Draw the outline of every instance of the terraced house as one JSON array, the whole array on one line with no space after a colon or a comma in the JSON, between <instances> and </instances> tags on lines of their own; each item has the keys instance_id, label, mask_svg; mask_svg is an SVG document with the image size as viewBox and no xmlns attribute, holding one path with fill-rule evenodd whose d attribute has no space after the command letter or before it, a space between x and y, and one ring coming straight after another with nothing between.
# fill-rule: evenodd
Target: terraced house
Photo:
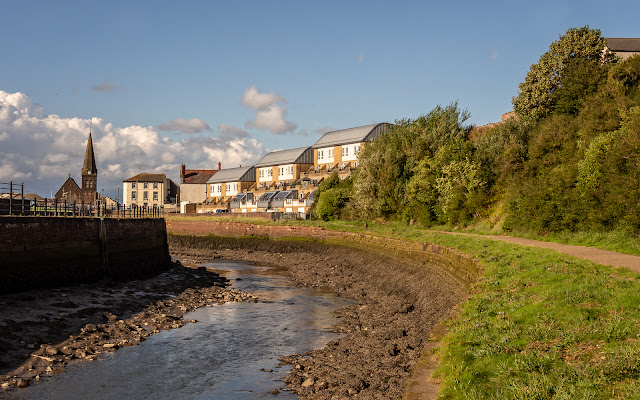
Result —
<instances>
[{"instance_id":1,"label":"terraced house","mask_svg":"<svg viewBox=\"0 0 640 400\"><path fill-rule=\"evenodd\" d=\"M239 194L243 194L249 189L256 186L256 170L254 166L242 167L226 169L221 169L207 181L207 200L199 207L197 212L201 213L224 212L230 209L232 200Z\"/></svg>"},{"instance_id":2,"label":"terraced house","mask_svg":"<svg viewBox=\"0 0 640 400\"><path fill-rule=\"evenodd\" d=\"M336 169L341 177L345 177L349 175L352 169L356 168L358 164L360 153L365 145L375 139L389 128L387 123L379 123L369 125L334 131L327 132L312 146L314 154L314 168L315 176L325 176Z\"/></svg>"},{"instance_id":3,"label":"terraced house","mask_svg":"<svg viewBox=\"0 0 640 400\"><path fill-rule=\"evenodd\" d=\"M296 213L304 216L313 202L318 185L335 170L341 178L348 176L357 166L362 148L388 129L388 123L379 123L353 128L328 132L319 139L314 146L276 151L267 154L252 167L243 167L217 171L207 182L207 199L196 207L196 213L212 213L227 212L236 213L269 212Z\"/></svg>"}]
</instances>

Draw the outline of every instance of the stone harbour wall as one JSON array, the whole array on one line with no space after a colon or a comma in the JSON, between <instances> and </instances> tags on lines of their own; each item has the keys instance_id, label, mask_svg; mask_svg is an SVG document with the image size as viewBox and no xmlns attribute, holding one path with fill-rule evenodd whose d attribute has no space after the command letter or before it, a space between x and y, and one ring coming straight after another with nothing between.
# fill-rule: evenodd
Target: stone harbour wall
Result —
<instances>
[{"instance_id":1,"label":"stone harbour wall","mask_svg":"<svg viewBox=\"0 0 640 400\"><path fill-rule=\"evenodd\" d=\"M95 282L101 279L108 278L119 280L144 277L168 268L170 264L170 257L168 252L166 227L164 219L109 219L87 218L33 217L0 217L0 293L14 292L36 288Z\"/></svg>"}]
</instances>

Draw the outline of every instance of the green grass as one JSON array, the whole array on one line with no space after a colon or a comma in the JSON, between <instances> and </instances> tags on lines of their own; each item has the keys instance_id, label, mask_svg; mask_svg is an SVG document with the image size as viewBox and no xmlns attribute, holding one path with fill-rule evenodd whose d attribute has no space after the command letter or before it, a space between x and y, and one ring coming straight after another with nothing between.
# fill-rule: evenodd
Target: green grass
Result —
<instances>
[{"instance_id":1,"label":"green grass","mask_svg":"<svg viewBox=\"0 0 640 400\"><path fill-rule=\"evenodd\" d=\"M319 226L334 230L360 232L452 247L480 260L484 271L468 299L461 306L459 317L448 324L449 330L439 351L440 365L437 374L442 379L440 399L640 399L640 275L625 269L601 266L549 250L516 245L475 237L452 235L395 222L383 223L369 223L366 229L362 221L305 222L293 221L280 224ZM567 239L580 244L609 242L616 235L587 235L583 237L577 235Z\"/></svg>"}]
</instances>

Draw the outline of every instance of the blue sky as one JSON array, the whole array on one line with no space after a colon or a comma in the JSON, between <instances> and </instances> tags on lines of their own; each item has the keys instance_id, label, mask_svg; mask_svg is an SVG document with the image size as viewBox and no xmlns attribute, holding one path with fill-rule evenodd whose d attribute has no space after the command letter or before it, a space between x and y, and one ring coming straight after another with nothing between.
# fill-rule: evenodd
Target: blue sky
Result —
<instances>
[{"instance_id":1,"label":"blue sky","mask_svg":"<svg viewBox=\"0 0 640 400\"><path fill-rule=\"evenodd\" d=\"M471 122L479 125L496 121L511 108L511 99L532 63L568 28L588 25L601 30L604 37L640 37L637 20L639 2L552 1L523 2L343 1L223 1L22 1L2 1L0 88L6 98L0 106L0 181L25 181L26 187L46 196L58 189L70 172L77 181L89 125L94 133L100 187L113 196L121 181L142 170L165 173L177 180L178 165L184 160L188 168L211 168L219 162L228 167L253 163L268 150L312 145L324 131L418 116L438 105L456 101L471 113ZM2 121L2 107L7 115L19 112L29 122ZM50 145L33 145L45 133ZM46 167L33 161L46 160Z\"/></svg>"}]
</instances>

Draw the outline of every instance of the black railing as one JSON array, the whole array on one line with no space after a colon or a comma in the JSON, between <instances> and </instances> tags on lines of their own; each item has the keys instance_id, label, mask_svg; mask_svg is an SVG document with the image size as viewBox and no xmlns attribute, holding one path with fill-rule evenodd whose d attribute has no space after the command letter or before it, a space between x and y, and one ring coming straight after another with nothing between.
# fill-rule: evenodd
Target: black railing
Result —
<instances>
[{"instance_id":1,"label":"black railing","mask_svg":"<svg viewBox=\"0 0 640 400\"><path fill-rule=\"evenodd\" d=\"M67 217L94 217L101 218L105 217L120 218L158 218L163 217L164 213L163 207L157 206L141 206L135 205L125 206L118 204L108 205L100 200L93 203L59 201L56 199L33 199L24 198L24 190L22 184L15 184L11 183L0 183L0 216L44 216ZM9 189L8 193L1 194L5 189ZM13 192L19 188L20 192Z\"/></svg>"}]
</instances>

